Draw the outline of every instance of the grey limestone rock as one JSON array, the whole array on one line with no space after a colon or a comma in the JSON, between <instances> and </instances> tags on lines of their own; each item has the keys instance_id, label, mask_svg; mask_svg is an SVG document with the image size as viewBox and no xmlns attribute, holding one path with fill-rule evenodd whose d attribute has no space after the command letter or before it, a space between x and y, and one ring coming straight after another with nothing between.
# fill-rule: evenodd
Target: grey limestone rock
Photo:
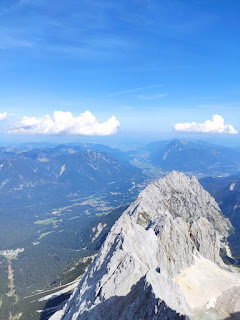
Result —
<instances>
[{"instance_id":1,"label":"grey limestone rock","mask_svg":"<svg viewBox=\"0 0 240 320\"><path fill-rule=\"evenodd\" d=\"M195 257L202 257L219 265L223 264L219 254L220 247L227 246L226 239L232 227L230 222L222 214L215 200L201 187L196 178L190 178L179 172L172 172L165 177L149 185L130 206L113 226L95 260L86 273L64 308L52 316L51 320L62 320L87 319L92 320L111 319L194 319L195 315L180 286L172 279L195 263Z\"/></svg>"}]
</instances>

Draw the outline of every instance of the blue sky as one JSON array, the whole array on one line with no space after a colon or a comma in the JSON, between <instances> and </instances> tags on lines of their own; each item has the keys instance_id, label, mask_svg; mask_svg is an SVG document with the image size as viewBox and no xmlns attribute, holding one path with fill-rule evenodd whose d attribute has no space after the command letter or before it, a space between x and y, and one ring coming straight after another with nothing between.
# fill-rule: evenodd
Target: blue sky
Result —
<instances>
[{"instance_id":1,"label":"blue sky","mask_svg":"<svg viewBox=\"0 0 240 320\"><path fill-rule=\"evenodd\" d=\"M117 129L118 135L123 133L142 136L146 134L155 138L168 135L177 137L184 133L174 131L174 124L189 122L203 123L215 114L221 115L227 124L232 125L236 130L240 130L240 43L239 39L240 29L239 16L240 4L237 0L229 2L221 0L216 1L134 0L127 1L87 0L50 1L42 0L0 0L0 90L0 112L8 112L8 118L0 123L3 129L20 120L23 116L41 118L48 114L52 116L55 111L70 111L75 117L88 110L94 115L99 123L107 121L113 115L120 123ZM202 133L198 135L204 138L206 134Z\"/></svg>"}]
</instances>

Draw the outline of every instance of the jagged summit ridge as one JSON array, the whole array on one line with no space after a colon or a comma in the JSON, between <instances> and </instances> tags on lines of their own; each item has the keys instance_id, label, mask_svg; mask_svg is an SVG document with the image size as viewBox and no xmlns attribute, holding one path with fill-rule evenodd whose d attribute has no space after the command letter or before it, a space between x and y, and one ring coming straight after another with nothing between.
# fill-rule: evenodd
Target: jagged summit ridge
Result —
<instances>
[{"instance_id":1,"label":"jagged summit ridge","mask_svg":"<svg viewBox=\"0 0 240 320\"><path fill-rule=\"evenodd\" d=\"M134 206L139 206L137 212L148 210L148 216L151 221L156 221L159 217L169 215L174 217L172 218L180 217L187 222L192 219L196 220L201 217L205 217L209 219L213 219L215 226L219 232L226 236L228 235L228 231L231 226L231 224L228 219L225 219L219 207L213 197L208 192L204 190L195 177L190 178L183 174L176 171L173 171L164 178L151 183L146 189L141 192L137 200L130 207L127 211L130 215L132 210L136 217Z\"/></svg>"},{"instance_id":2,"label":"jagged summit ridge","mask_svg":"<svg viewBox=\"0 0 240 320\"><path fill-rule=\"evenodd\" d=\"M123 214L112 228L95 261L90 267L64 309L56 313L51 319L69 320L74 319L163 319L167 316L171 319L188 318L194 319L194 312L187 301L181 288L173 279L196 262L196 257L209 259L213 263L222 263L219 253L220 248L226 246L226 238L231 228L231 223L222 214L215 200L201 187L196 178L190 178L179 172L172 172L164 178L150 184L146 189L142 191L137 199Z\"/></svg>"}]
</instances>

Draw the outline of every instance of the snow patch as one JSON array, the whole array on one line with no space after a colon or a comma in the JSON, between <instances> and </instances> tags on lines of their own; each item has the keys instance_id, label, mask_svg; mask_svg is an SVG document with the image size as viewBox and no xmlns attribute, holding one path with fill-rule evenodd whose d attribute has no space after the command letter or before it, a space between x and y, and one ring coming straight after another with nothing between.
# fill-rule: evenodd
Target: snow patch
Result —
<instances>
[{"instance_id":1,"label":"snow patch","mask_svg":"<svg viewBox=\"0 0 240 320\"><path fill-rule=\"evenodd\" d=\"M61 176L66 169L65 163L61 168L60 171L59 176Z\"/></svg>"},{"instance_id":2,"label":"snow patch","mask_svg":"<svg viewBox=\"0 0 240 320\"><path fill-rule=\"evenodd\" d=\"M165 160L167 157L170 150L166 152L165 152L163 156L163 160Z\"/></svg>"},{"instance_id":3,"label":"snow patch","mask_svg":"<svg viewBox=\"0 0 240 320\"><path fill-rule=\"evenodd\" d=\"M232 183L229 188L230 191L233 191L235 189L236 183Z\"/></svg>"}]
</instances>

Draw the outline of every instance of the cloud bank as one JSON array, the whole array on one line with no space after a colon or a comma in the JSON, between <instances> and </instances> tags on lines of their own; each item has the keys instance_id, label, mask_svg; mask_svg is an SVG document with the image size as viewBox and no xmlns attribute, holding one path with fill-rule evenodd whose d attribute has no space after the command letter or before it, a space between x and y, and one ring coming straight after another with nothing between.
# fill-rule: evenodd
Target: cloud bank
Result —
<instances>
[{"instance_id":1,"label":"cloud bank","mask_svg":"<svg viewBox=\"0 0 240 320\"><path fill-rule=\"evenodd\" d=\"M26 116L22 118L20 122L13 125L13 127L8 130L8 134L41 135L85 135L94 136L92 135L103 136L110 135L116 133L118 128L120 124L114 115L105 122L98 122L94 115L90 111L86 111L78 116L74 117L71 112L55 111L52 117L50 115L46 115L42 118L30 117Z\"/></svg>"},{"instance_id":2,"label":"cloud bank","mask_svg":"<svg viewBox=\"0 0 240 320\"><path fill-rule=\"evenodd\" d=\"M0 120L2 120L6 118L8 114L6 113L8 112L2 112L4 113L0 113Z\"/></svg>"},{"instance_id":3,"label":"cloud bank","mask_svg":"<svg viewBox=\"0 0 240 320\"><path fill-rule=\"evenodd\" d=\"M192 132L213 133L233 134L237 134L238 132L232 125L224 123L224 118L221 116L217 114L213 115L211 120L208 120L203 123L198 123L194 122L190 123L178 123L174 125L174 129L177 131L186 132Z\"/></svg>"}]
</instances>

